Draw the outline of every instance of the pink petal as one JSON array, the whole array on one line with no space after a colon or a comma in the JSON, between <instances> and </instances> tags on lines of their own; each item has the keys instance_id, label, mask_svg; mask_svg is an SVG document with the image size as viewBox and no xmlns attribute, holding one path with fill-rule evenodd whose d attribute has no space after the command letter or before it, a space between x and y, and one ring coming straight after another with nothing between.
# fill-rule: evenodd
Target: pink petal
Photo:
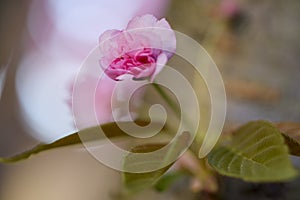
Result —
<instances>
[{"instance_id":1,"label":"pink petal","mask_svg":"<svg viewBox=\"0 0 300 200\"><path fill-rule=\"evenodd\" d=\"M132 19L128 24L126 28L126 30L139 28L150 27L154 27L157 21L157 20L153 15L147 14L146 15L138 16Z\"/></svg>"},{"instance_id":2,"label":"pink petal","mask_svg":"<svg viewBox=\"0 0 300 200\"><path fill-rule=\"evenodd\" d=\"M150 79L151 82L153 82L153 81L156 76L163 68L167 62L168 60L168 58L166 54L163 53L159 55L157 59L156 68Z\"/></svg>"},{"instance_id":3,"label":"pink petal","mask_svg":"<svg viewBox=\"0 0 300 200\"><path fill-rule=\"evenodd\" d=\"M156 65L155 64L155 63L151 64L148 64L151 66L149 66L138 74L138 75L135 76L136 79L146 78L149 77L154 73Z\"/></svg>"}]
</instances>

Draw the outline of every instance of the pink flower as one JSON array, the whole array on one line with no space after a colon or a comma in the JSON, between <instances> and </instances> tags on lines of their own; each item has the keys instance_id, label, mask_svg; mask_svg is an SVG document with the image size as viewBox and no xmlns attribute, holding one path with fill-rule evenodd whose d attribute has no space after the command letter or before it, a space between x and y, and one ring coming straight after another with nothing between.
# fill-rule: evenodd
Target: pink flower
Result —
<instances>
[{"instance_id":1,"label":"pink flower","mask_svg":"<svg viewBox=\"0 0 300 200\"><path fill-rule=\"evenodd\" d=\"M101 66L109 77L114 80L121 80L126 75L130 75L135 79L141 79L150 78L151 80L160 72L162 68L174 53L176 49L176 40L174 31L171 28L168 22L164 19L158 20L152 15L145 15L133 18L128 24L125 30L109 30L105 32L100 36L99 41L100 46L99 46L101 55L100 62Z\"/></svg>"},{"instance_id":2,"label":"pink flower","mask_svg":"<svg viewBox=\"0 0 300 200\"><path fill-rule=\"evenodd\" d=\"M220 13L225 17L231 17L235 15L235 14L239 12L240 8L240 6L238 4L236 0L224 0L222 1L221 1L219 9Z\"/></svg>"}]
</instances>

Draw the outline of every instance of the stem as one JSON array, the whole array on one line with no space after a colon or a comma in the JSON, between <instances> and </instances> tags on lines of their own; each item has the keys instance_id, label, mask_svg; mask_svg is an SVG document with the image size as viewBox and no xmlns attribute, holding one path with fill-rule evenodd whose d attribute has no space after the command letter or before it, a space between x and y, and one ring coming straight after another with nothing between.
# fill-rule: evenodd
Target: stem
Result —
<instances>
[{"instance_id":1,"label":"stem","mask_svg":"<svg viewBox=\"0 0 300 200\"><path fill-rule=\"evenodd\" d=\"M153 85L155 89L166 102L171 108L175 113L180 120L181 114L180 108L178 108L178 107L174 101L165 93L159 84L155 83L153 83Z\"/></svg>"},{"instance_id":2,"label":"stem","mask_svg":"<svg viewBox=\"0 0 300 200\"><path fill-rule=\"evenodd\" d=\"M154 88L158 93L165 101L170 107L174 113L175 113L179 120L182 118L184 125L185 123L188 127L189 125L189 123L184 116L181 117L182 114L180 109L177 105L163 90L159 84L155 83L153 83L153 86ZM198 148L199 144L195 144L195 141L191 144L190 149L195 155L198 155Z\"/></svg>"},{"instance_id":3,"label":"stem","mask_svg":"<svg viewBox=\"0 0 300 200\"><path fill-rule=\"evenodd\" d=\"M182 119L185 124L189 125L189 124L184 116L180 116L184 114L182 113L181 113L180 109L177 105L173 100L173 99L168 96L168 94L166 94L159 84L155 83L153 83L153 86L154 88L157 92L165 101L175 113L179 120L181 120ZM189 149L192 154L194 154L194 156L198 158L198 150L199 144L195 143L196 140L195 139L191 145L190 145ZM199 162L200 164L201 162L201 167L199 163L199 167L200 169L203 173L207 174L207 169L202 165L204 161L202 158ZM179 141L177 140L174 145L174 143L173 142L173 147L171 147L172 149L177 147ZM204 178L199 179L203 182L203 181L207 176ZM167 156L166 155L168 161L168 154ZM171 152L173 151L169 151L169 153ZM197 137L193 138L196 139L196 138ZM200 177L198 176L197 176L198 178ZM193 173L195 173L194 171Z\"/></svg>"}]
</instances>

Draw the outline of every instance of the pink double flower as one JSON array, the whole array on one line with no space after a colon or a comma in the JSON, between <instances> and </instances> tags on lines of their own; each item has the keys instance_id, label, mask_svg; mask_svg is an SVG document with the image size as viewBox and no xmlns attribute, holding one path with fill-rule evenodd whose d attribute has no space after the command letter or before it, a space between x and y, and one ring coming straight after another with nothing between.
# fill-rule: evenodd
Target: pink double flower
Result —
<instances>
[{"instance_id":1,"label":"pink double flower","mask_svg":"<svg viewBox=\"0 0 300 200\"><path fill-rule=\"evenodd\" d=\"M100 59L100 64L106 74L112 79L117 81L121 80L126 75L130 75L135 79L143 79L148 78L151 80L159 73L168 60L174 53L176 49L176 40L174 31L171 28L168 22L164 19L158 20L152 15L147 15L139 16L132 19L128 24L125 30L109 30L104 32L99 39L99 46L102 57Z\"/></svg>"}]
</instances>

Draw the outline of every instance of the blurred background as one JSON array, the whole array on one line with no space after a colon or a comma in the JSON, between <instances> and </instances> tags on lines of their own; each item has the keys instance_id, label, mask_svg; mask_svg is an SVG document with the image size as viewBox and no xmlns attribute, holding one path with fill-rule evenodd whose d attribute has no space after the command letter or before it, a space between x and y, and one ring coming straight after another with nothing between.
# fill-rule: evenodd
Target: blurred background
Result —
<instances>
[{"instance_id":1,"label":"blurred background","mask_svg":"<svg viewBox=\"0 0 300 200\"><path fill-rule=\"evenodd\" d=\"M150 13L159 18L166 17L173 28L197 40L210 54L222 73L228 98L227 117L224 132L231 130L241 124L253 119L265 119L273 121L300 121L300 72L299 61L300 43L298 39L300 32L300 1L292 0L261 0L192 0L188 1L172 0L93 0L89 1L79 0L67 0L61 1L41 0L13 1L2 0L0 6L0 156L8 156L28 149L40 142L50 142L76 131L69 104L71 83L83 60L97 44L99 35L107 29L123 29L131 18L141 14ZM66 199L79 200L84 199L93 200L112 199L117 193L120 187L120 174L100 164L86 152L77 147L70 147L47 152L20 163L9 165L0 165L0 200ZM223 177L220 182L227 186L220 190L221 199L298 199L299 193L298 180L285 184L254 185ZM137 200L146 196L150 199L212 199L216 197L190 192L182 182L172 190L162 194L149 190L146 195L136 196Z\"/></svg>"}]
</instances>

